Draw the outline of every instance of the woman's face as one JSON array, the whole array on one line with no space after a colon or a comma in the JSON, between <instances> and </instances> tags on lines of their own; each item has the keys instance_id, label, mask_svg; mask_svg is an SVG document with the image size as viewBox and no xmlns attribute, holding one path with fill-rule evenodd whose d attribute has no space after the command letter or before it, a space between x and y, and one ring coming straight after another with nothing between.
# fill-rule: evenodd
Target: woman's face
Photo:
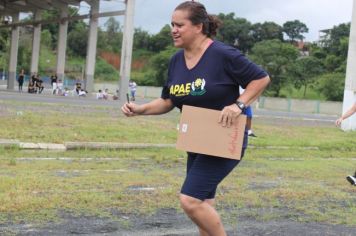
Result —
<instances>
[{"instance_id":1,"label":"woman's face","mask_svg":"<svg viewBox=\"0 0 356 236\"><path fill-rule=\"evenodd\" d=\"M182 48L189 47L190 43L193 42L197 35L201 34L202 30L202 26L201 24L197 25L193 25L192 23L189 19L189 12L184 10L177 10L173 12L171 26L172 27L171 32L175 48L176 47Z\"/></svg>"}]
</instances>

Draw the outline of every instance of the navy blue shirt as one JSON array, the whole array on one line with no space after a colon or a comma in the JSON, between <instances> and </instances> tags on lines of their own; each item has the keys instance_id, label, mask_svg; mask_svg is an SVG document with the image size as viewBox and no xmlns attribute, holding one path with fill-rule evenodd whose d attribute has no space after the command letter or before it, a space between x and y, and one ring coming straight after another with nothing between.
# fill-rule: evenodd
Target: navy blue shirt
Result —
<instances>
[{"instance_id":1,"label":"navy blue shirt","mask_svg":"<svg viewBox=\"0 0 356 236\"><path fill-rule=\"evenodd\" d=\"M253 80L260 79L268 75L265 71L255 64L250 61L238 50L232 47L226 45L218 41L214 41L206 50L197 64L193 68L188 69L185 62L183 50L179 51L171 58L168 71L168 78L163 88L161 98L165 99L170 98L175 106L181 109L183 105L188 105L218 110L222 110L224 107L235 103L239 95L239 86L244 88Z\"/></svg>"}]
</instances>

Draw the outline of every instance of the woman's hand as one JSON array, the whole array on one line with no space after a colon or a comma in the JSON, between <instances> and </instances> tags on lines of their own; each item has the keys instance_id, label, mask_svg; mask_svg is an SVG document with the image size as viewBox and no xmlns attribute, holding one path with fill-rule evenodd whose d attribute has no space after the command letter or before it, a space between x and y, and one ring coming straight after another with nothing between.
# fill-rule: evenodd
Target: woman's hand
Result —
<instances>
[{"instance_id":1,"label":"woman's hand","mask_svg":"<svg viewBox=\"0 0 356 236\"><path fill-rule=\"evenodd\" d=\"M174 108L172 101L168 99L157 98L157 99L151 101L151 102L139 105L131 102L129 103L125 103L121 108L121 109L125 116L129 117L139 115L157 115L166 113L170 111Z\"/></svg>"},{"instance_id":2,"label":"woman's hand","mask_svg":"<svg viewBox=\"0 0 356 236\"><path fill-rule=\"evenodd\" d=\"M230 127L235 122L236 118L240 115L242 111L238 108L236 104L234 104L224 107L222 111L219 119L219 123L221 123L223 127Z\"/></svg>"},{"instance_id":3,"label":"woman's hand","mask_svg":"<svg viewBox=\"0 0 356 236\"><path fill-rule=\"evenodd\" d=\"M340 126L343 120L343 118L341 117L335 121L336 126Z\"/></svg>"},{"instance_id":4,"label":"woman's hand","mask_svg":"<svg viewBox=\"0 0 356 236\"><path fill-rule=\"evenodd\" d=\"M121 108L121 110L125 116L130 117L134 116L139 115L142 113L142 108L141 106L131 102L129 103L125 103Z\"/></svg>"}]
</instances>

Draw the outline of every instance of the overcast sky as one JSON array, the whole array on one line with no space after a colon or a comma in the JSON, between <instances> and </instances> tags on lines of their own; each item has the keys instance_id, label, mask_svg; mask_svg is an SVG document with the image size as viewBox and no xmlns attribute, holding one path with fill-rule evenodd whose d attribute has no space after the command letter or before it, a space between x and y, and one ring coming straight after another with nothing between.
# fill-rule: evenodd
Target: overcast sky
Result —
<instances>
[{"instance_id":1,"label":"overcast sky","mask_svg":"<svg viewBox=\"0 0 356 236\"><path fill-rule=\"evenodd\" d=\"M233 12L235 16L245 18L252 23L272 21L282 26L285 22L297 19L306 24L309 29L309 33L305 35L307 41L313 41L318 40L319 30L331 28L341 23L346 23L351 21L352 9L352 0L200 0L207 8L208 13L213 14L223 13L226 14ZM139 27L153 34L157 33L165 24L170 24L171 19L171 15L174 9L183 0L136 0L135 9L135 17L134 21L135 27ZM124 5L121 0L113 0L111 1L101 1L100 12L111 11L124 9ZM100 20L101 26L108 18L104 18ZM123 24L123 17L118 17L118 20Z\"/></svg>"}]
</instances>

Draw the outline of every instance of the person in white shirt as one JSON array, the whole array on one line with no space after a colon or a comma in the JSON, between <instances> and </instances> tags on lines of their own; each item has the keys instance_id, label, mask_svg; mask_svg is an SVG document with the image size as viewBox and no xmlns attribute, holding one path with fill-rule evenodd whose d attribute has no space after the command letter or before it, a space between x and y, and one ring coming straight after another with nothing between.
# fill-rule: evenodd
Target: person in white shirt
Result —
<instances>
[{"instance_id":1,"label":"person in white shirt","mask_svg":"<svg viewBox=\"0 0 356 236\"><path fill-rule=\"evenodd\" d=\"M60 95L62 94L63 90L63 82L60 78L57 83L57 91L56 89L57 92L56 93Z\"/></svg>"},{"instance_id":2,"label":"person in white shirt","mask_svg":"<svg viewBox=\"0 0 356 236\"><path fill-rule=\"evenodd\" d=\"M82 88L79 92L78 96L81 97L86 97L87 92L83 89Z\"/></svg>"},{"instance_id":3,"label":"person in white shirt","mask_svg":"<svg viewBox=\"0 0 356 236\"><path fill-rule=\"evenodd\" d=\"M134 81L130 80L129 82L129 86L131 95L131 100L134 101L135 101L135 94L137 89L137 85Z\"/></svg>"},{"instance_id":4,"label":"person in white shirt","mask_svg":"<svg viewBox=\"0 0 356 236\"><path fill-rule=\"evenodd\" d=\"M99 99L100 100L104 98L104 97L103 93L101 89L99 89L97 94L96 92L96 99Z\"/></svg>"}]
</instances>

